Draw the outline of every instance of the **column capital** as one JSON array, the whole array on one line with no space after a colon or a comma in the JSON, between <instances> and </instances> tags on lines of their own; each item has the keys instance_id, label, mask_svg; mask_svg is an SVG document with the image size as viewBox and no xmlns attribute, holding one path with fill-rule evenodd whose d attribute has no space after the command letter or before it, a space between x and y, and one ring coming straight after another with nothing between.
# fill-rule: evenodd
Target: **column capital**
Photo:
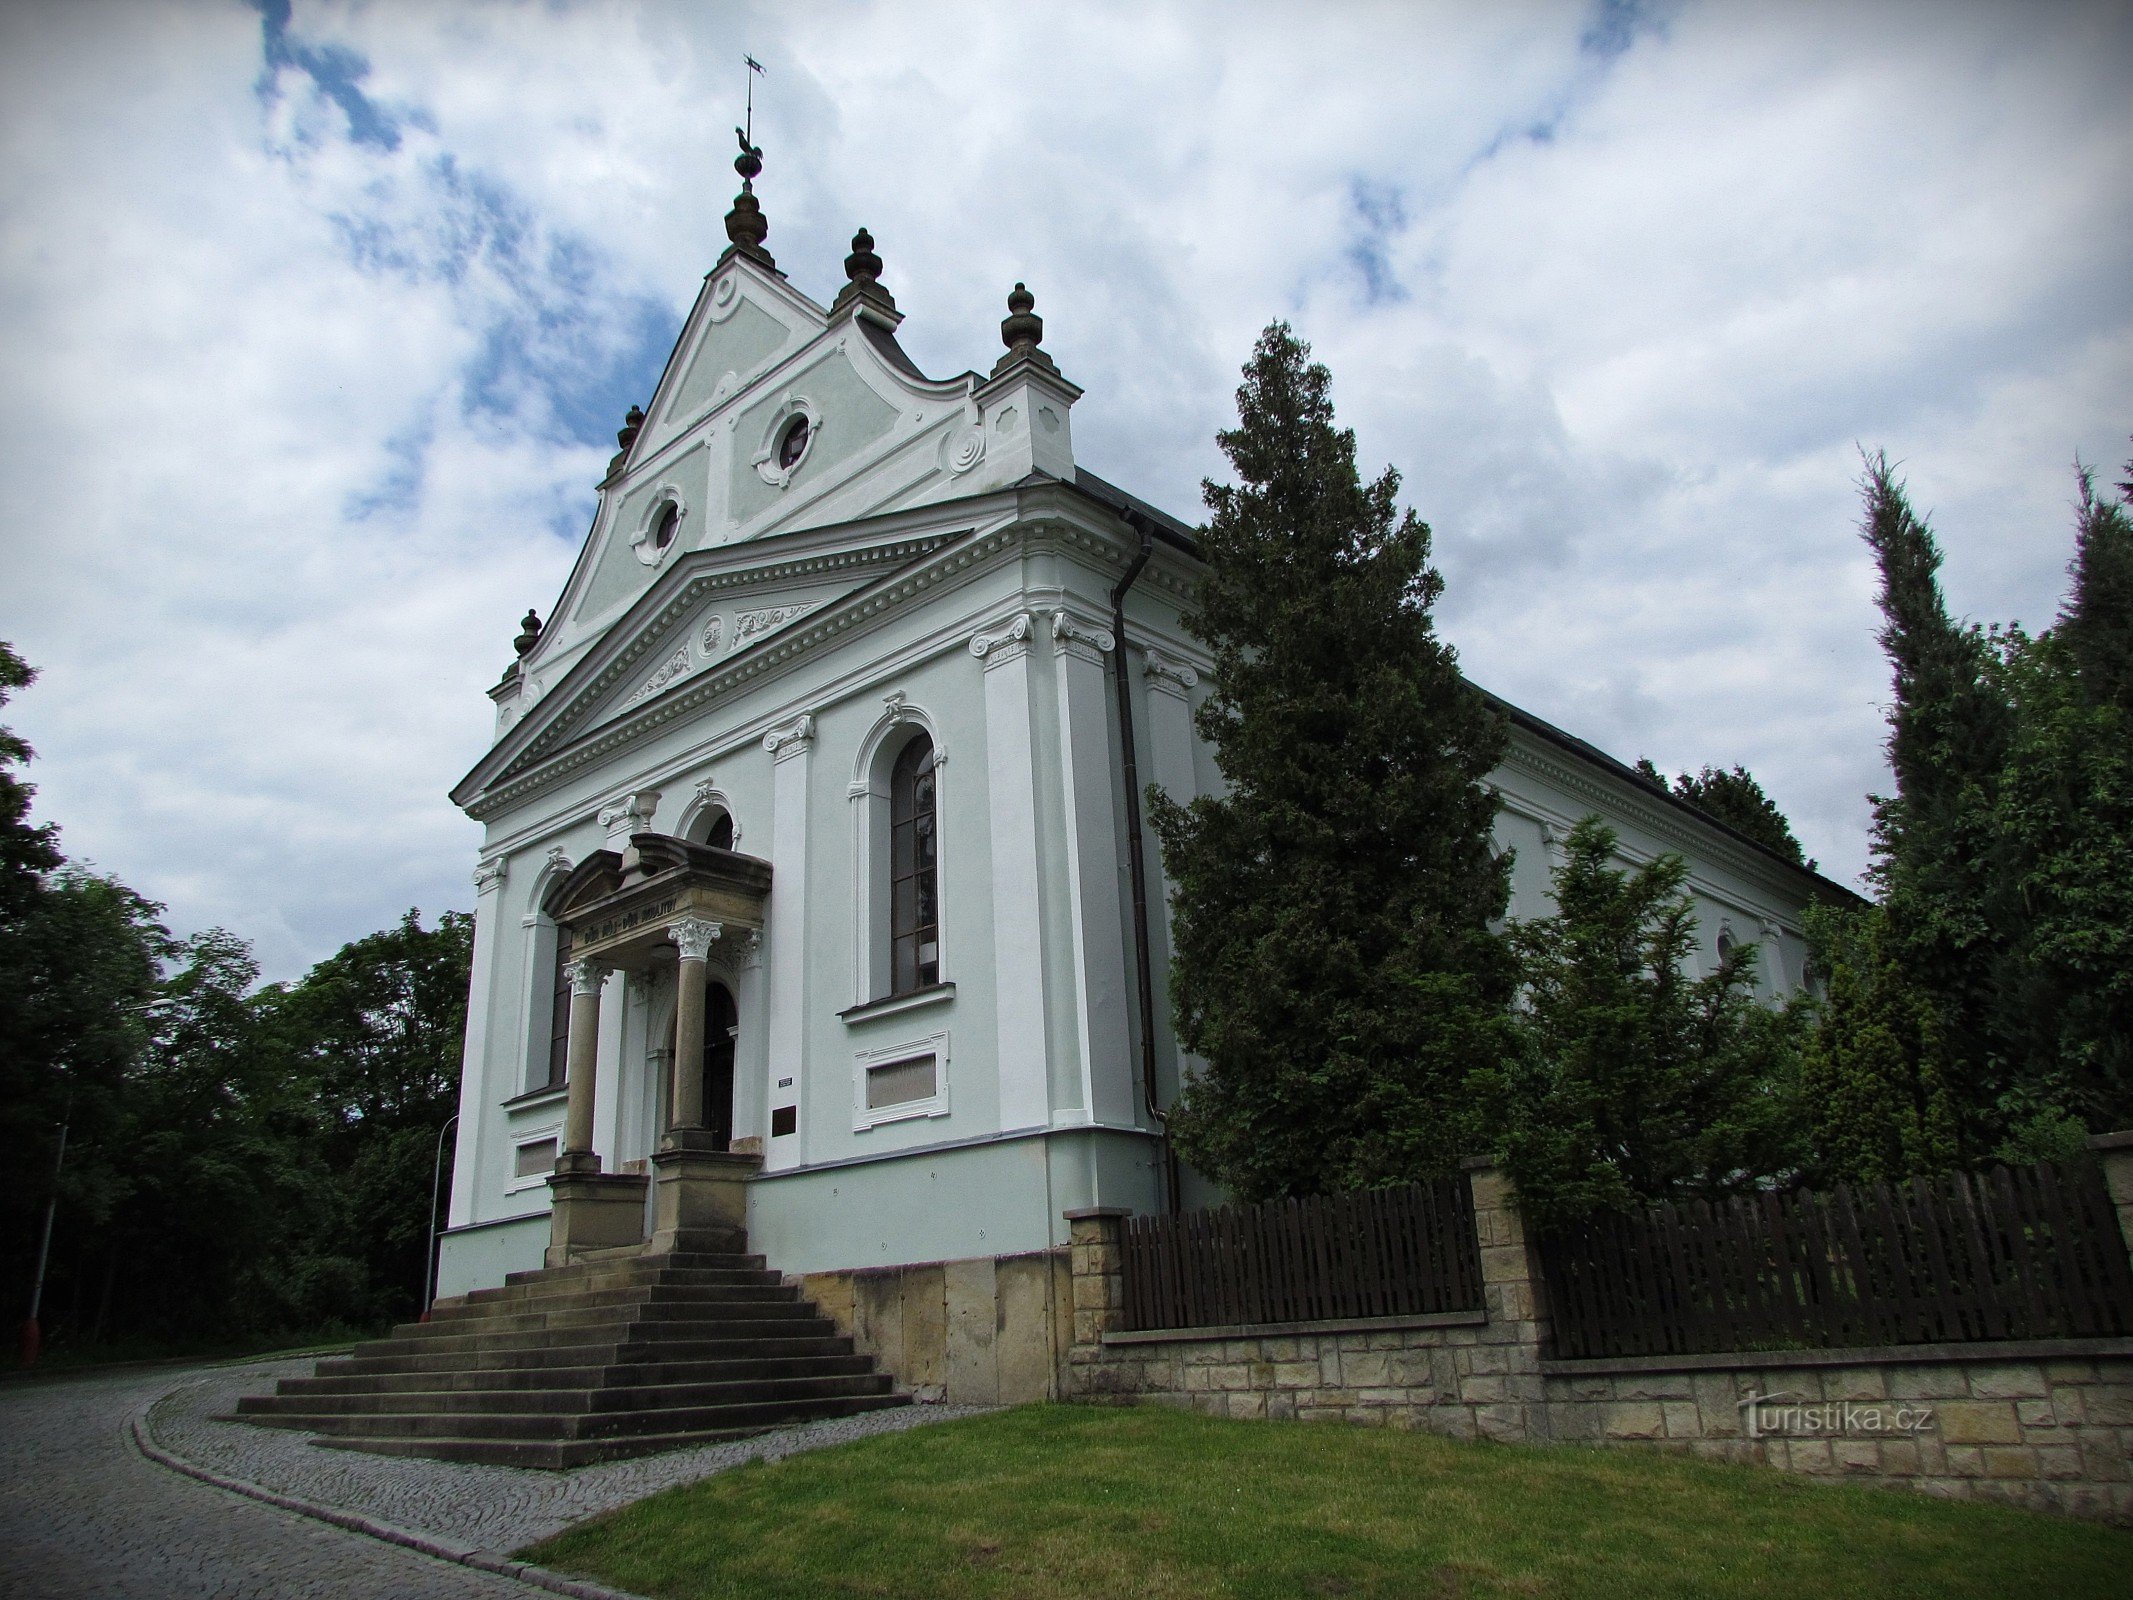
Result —
<instances>
[{"instance_id":1,"label":"column capital","mask_svg":"<svg viewBox=\"0 0 2133 1600\"><path fill-rule=\"evenodd\" d=\"M1052 613L1050 624L1055 654L1065 654L1072 650L1084 654L1090 659L1098 659L1115 648L1115 638L1109 630L1101 627L1085 627L1075 621L1063 608Z\"/></svg>"},{"instance_id":2,"label":"column capital","mask_svg":"<svg viewBox=\"0 0 2133 1600\"><path fill-rule=\"evenodd\" d=\"M976 632L969 641L968 648L971 654L985 664L987 669L1023 658L1034 630L1033 618L1025 611L1015 615L1001 624Z\"/></svg>"},{"instance_id":3,"label":"column capital","mask_svg":"<svg viewBox=\"0 0 2133 1600\"><path fill-rule=\"evenodd\" d=\"M802 714L790 722L771 729L763 736L763 746L777 761L803 753L814 738L814 720L811 714Z\"/></svg>"},{"instance_id":4,"label":"column capital","mask_svg":"<svg viewBox=\"0 0 2133 1600\"><path fill-rule=\"evenodd\" d=\"M608 970L604 965L587 958L582 958L567 963L565 970L568 976L573 996L599 994Z\"/></svg>"},{"instance_id":5,"label":"column capital","mask_svg":"<svg viewBox=\"0 0 2133 1600\"><path fill-rule=\"evenodd\" d=\"M678 947L682 961L703 961L707 958L711 945L719 939L723 931L722 923L695 917L682 917L669 924L667 928L668 937Z\"/></svg>"},{"instance_id":6,"label":"column capital","mask_svg":"<svg viewBox=\"0 0 2133 1600\"><path fill-rule=\"evenodd\" d=\"M1174 694L1182 698L1199 682L1199 675L1196 669L1188 663L1174 660L1151 648L1144 649L1143 675L1149 680L1149 688Z\"/></svg>"},{"instance_id":7,"label":"column capital","mask_svg":"<svg viewBox=\"0 0 2133 1600\"><path fill-rule=\"evenodd\" d=\"M506 876L506 863L504 858L496 857L480 861L472 873L472 880L479 896L492 893L502 885Z\"/></svg>"}]
</instances>

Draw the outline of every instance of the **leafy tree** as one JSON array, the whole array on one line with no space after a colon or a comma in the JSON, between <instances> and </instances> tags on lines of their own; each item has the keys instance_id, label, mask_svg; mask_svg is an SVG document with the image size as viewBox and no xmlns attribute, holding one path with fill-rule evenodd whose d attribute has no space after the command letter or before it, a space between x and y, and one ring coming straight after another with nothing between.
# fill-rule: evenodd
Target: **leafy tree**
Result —
<instances>
[{"instance_id":1,"label":"leafy tree","mask_svg":"<svg viewBox=\"0 0 2133 1600\"><path fill-rule=\"evenodd\" d=\"M1795 864L1814 871L1815 863L1807 859L1785 816L1746 769L1736 764L1730 771L1706 766L1695 776L1685 773L1675 776L1670 791L1667 779L1647 757L1638 759L1636 771L1656 788L1667 791Z\"/></svg>"},{"instance_id":2,"label":"leafy tree","mask_svg":"<svg viewBox=\"0 0 2133 1600\"><path fill-rule=\"evenodd\" d=\"M1629 872L1615 862L1616 834L1595 816L1571 830L1553 878L1556 914L1514 923L1509 937L1525 971L1517 1052L1481 1075L1498 1118L1495 1134L1526 1211L1544 1225L1652 1198L1726 1193L1796 1170L1804 1154L1796 1093L1798 1021L1793 1013L1764 1006L1755 995L1753 945L1732 947L1714 972L1695 978L1686 969L1696 938L1684 860L1670 853Z\"/></svg>"},{"instance_id":3,"label":"leafy tree","mask_svg":"<svg viewBox=\"0 0 2133 1600\"><path fill-rule=\"evenodd\" d=\"M428 1248L430 1191L439 1131L456 1106L471 965L472 918L449 911L430 929L410 910L398 926L350 943L287 990L270 991L261 1001L292 1075L305 1084L321 1124L323 1156L337 1177L348 1250L361 1261L379 1310L412 1311Z\"/></svg>"},{"instance_id":4,"label":"leafy tree","mask_svg":"<svg viewBox=\"0 0 2133 1600\"><path fill-rule=\"evenodd\" d=\"M1492 924L1507 903L1509 864L1489 844L1495 800L1482 783L1505 747L1501 718L1462 678L1430 615L1443 581L1429 563L1429 528L1396 507L1397 473L1360 481L1352 432L1335 427L1328 373L1281 322L1260 337L1239 392L1240 425L1218 436L1241 482L1203 486L1213 519L1201 537L1207 568L1189 625L1214 655L1215 692L1196 717L1229 787L1181 808L1151 793L1151 814L1173 886L1173 1000L1181 1041L1208 1063L1186 1089L1171 1124L1181 1155L1247 1198L1377 1185L1448 1168L1472 1146L1474 1108L1463 1087L1470 1068L1501 1053L1514 968Z\"/></svg>"},{"instance_id":5,"label":"leafy tree","mask_svg":"<svg viewBox=\"0 0 2133 1600\"><path fill-rule=\"evenodd\" d=\"M35 787L22 781L12 769L26 764L35 755L31 747L10 729L0 725L0 930L35 896L42 875L61 864L54 825L31 826L27 818ZM5 641L0 641L0 707L4 707L15 692L30 685L37 675Z\"/></svg>"}]
</instances>

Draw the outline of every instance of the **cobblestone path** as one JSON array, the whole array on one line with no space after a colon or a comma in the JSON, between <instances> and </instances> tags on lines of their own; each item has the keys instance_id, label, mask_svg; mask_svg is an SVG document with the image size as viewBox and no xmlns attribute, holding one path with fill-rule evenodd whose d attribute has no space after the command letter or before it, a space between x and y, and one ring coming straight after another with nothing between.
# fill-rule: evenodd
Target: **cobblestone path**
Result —
<instances>
[{"instance_id":1,"label":"cobblestone path","mask_svg":"<svg viewBox=\"0 0 2133 1600\"><path fill-rule=\"evenodd\" d=\"M74 1380L0 1384L0 1597L236 1597L475 1596L527 1600L541 1592L514 1579L449 1563L201 1483L144 1458L131 1442L131 1424L140 1416L152 1447L210 1473L457 1546L507 1553L537 1541L576 1521L752 1460L773 1459L869 1435L977 1414L988 1408L941 1405L902 1407L795 1427L737 1442L557 1472L376 1456L317 1448L302 1433L213 1420L244 1394L267 1392L277 1378L310 1370L303 1361L187 1370L166 1368Z\"/></svg>"},{"instance_id":2,"label":"cobblestone path","mask_svg":"<svg viewBox=\"0 0 2133 1600\"><path fill-rule=\"evenodd\" d=\"M251 1600L338 1600L342 1597L419 1596L450 1600L527 1600L540 1593L516 1581L450 1563L279 1509L184 1477L144 1458L131 1443L129 1424L138 1407L183 1378L166 1368L89 1378L0 1385L0 1592L14 1600L118 1600Z\"/></svg>"}]
</instances>

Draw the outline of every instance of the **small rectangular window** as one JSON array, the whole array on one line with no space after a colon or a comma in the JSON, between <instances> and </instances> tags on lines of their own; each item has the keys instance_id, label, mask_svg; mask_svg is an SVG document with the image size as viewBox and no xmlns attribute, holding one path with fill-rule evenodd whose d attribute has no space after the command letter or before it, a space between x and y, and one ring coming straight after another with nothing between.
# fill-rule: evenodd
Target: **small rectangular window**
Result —
<instances>
[{"instance_id":1,"label":"small rectangular window","mask_svg":"<svg viewBox=\"0 0 2133 1600\"><path fill-rule=\"evenodd\" d=\"M558 1152L558 1140L553 1137L516 1146L514 1176L521 1179L545 1175L554 1168Z\"/></svg>"},{"instance_id":2,"label":"small rectangular window","mask_svg":"<svg viewBox=\"0 0 2133 1600\"><path fill-rule=\"evenodd\" d=\"M880 1109L934 1098L937 1086L935 1057L930 1055L868 1068L866 1084L866 1104L868 1109Z\"/></svg>"}]
</instances>

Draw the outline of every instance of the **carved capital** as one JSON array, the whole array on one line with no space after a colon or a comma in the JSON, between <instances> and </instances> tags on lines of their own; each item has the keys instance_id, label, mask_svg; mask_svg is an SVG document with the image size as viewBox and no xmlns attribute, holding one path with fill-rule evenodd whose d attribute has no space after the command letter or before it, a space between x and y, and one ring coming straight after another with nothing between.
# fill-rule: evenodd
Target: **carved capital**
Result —
<instances>
[{"instance_id":1,"label":"carved capital","mask_svg":"<svg viewBox=\"0 0 2133 1600\"><path fill-rule=\"evenodd\" d=\"M1082 627L1064 609L1052 612L1051 625L1055 654L1064 654L1076 649L1096 657L1115 649L1115 638L1108 629Z\"/></svg>"},{"instance_id":2,"label":"carved capital","mask_svg":"<svg viewBox=\"0 0 2133 1600\"><path fill-rule=\"evenodd\" d=\"M760 967L762 956L762 934L760 929L749 928L737 931L728 941L733 950L735 963L739 968L752 969Z\"/></svg>"},{"instance_id":3,"label":"carved capital","mask_svg":"<svg viewBox=\"0 0 2133 1600\"><path fill-rule=\"evenodd\" d=\"M667 926L668 936L677 947L682 961L702 961L707 958L712 944L720 938L723 928L721 923L695 917L682 917Z\"/></svg>"},{"instance_id":4,"label":"carved capital","mask_svg":"<svg viewBox=\"0 0 2133 1600\"><path fill-rule=\"evenodd\" d=\"M1029 613L1023 611L995 628L979 630L969 641L969 652L989 667L1021 658L1033 633L1033 621Z\"/></svg>"},{"instance_id":5,"label":"carved capital","mask_svg":"<svg viewBox=\"0 0 2133 1600\"><path fill-rule=\"evenodd\" d=\"M473 872L472 879L478 895L485 895L495 890L504 882L506 875L505 859L498 857L479 862Z\"/></svg>"},{"instance_id":6,"label":"carved capital","mask_svg":"<svg viewBox=\"0 0 2133 1600\"><path fill-rule=\"evenodd\" d=\"M582 958L568 963L565 968L573 997L598 994L606 976L606 967L591 960Z\"/></svg>"},{"instance_id":7,"label":"carved capital","mask_svg":"<svg viewBox=\"0 0 2133 1600\"><path fill-rule=\"evenodd\" d=\"M626 981L629 993L640 1004L649 1002L657 981L657 975L649 969L641 968L628 973Z\"/></svg>"},{"instance_id":8,"label":"carved capital","mask_svg":"<svg viewBox=\"0 0 2133 1600\"><path fill-rule=\"evenodd\" d=\"M814 738L814 721L811 714L802 714L790 723L770 730L763 737L764 748L777 760L803 753Z\"/></svg>"},{"instance_id":9,"label":"carved capital","mask_svg":"<svg viewBox=\"0 0 2133 1600\"><path fill-rule=\"evenodd\" d=\"M1143 675L1150 681L1150 687L1182 696L1199 682L1197 670L1188 663L1172 660L1151 648L1144 651Z\"/></svg>"}]
</instances>

